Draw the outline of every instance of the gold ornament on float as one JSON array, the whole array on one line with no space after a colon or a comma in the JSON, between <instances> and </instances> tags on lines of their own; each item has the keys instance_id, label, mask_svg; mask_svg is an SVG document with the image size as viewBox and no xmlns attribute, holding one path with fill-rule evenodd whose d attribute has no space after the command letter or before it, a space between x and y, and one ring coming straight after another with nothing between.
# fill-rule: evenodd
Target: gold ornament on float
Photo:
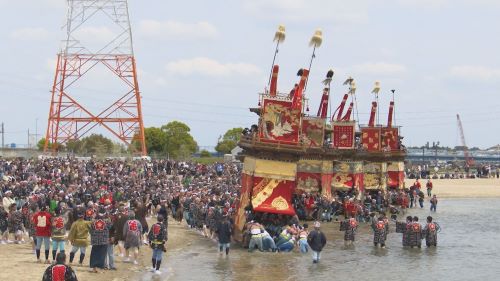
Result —
<instances>
[{"instance_id":1,"label":"gold ornament on float","mask_svg":"<svg viewBox=\"0 0 500 281\"><path fill-rule=\"evenodd\" d=\"M286 200L281 196L280 196L278 197L277 197L272 201L271 206L277 210L279 210L281 211L289 209L289 206Z\"/></svg>"}]
</instances>

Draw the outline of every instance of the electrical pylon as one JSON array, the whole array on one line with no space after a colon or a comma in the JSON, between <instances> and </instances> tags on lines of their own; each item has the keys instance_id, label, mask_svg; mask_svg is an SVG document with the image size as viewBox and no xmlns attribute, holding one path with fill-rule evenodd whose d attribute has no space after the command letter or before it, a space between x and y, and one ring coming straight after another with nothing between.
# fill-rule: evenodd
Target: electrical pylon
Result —
<instances>
[{"instance_id":1,"label":"electrical pylon","mask_svg":"<svg viewBox=\"0 0 500 281\"><path fill-rule=\"evenodd\" d=\"M62 28L66 30L66 37L63 41L63 46L57 57L55 76L51 92L51 98L44 151L52 150L53 154L57 152L58 146L72 140L77 140L99 125L105 128L119 139L142 155L146 155L146 151L140 94L132 42L132 34L129 17L127 0L68 0L68 8L66 24ZM78 82L98 65L102 65L120 80L126 89L124 93L120 93L112 104L102 108L100 112L91 112L71 94L77 89L79 93L85 94L85 89L78 89ZM106 18L106 30L112 27L115 31L102 45L92 49L78 39L88 23L96 17ZM138 150L131 142L140 144ZM56 144L49 148L49 143Z\"/></svg>"}]
</instances>

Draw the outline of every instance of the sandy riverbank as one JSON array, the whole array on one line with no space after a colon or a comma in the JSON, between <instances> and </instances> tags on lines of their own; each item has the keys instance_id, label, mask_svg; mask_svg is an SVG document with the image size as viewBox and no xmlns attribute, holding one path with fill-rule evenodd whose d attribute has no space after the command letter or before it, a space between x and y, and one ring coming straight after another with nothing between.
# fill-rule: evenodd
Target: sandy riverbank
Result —
<instances>
[{"instance_id":1,"label":"sandy riverbank","mask_svg":"<svg viewBox=\"0 0 500 281\"><path fill-rule=\"evenodd\" d=\"M432 180L434 188L433 189L433 193L442 198L477 198L496 197L500 197L500 179L495 179L492 178L488 179L442 179ZM415 180L406 180L406 186L408 187L412 185ZM426 192L425 186L426 180L421 180L422 190Z\"/></svg>"},{"instance_id":2,"label":"sandy riverbank","mask_svg":"<svg viewBox=\"0 0 500 281\"><path fill-rule=\"evenodd\" d=\"M0 271L0 280L13 280L26 281L41 280L43 273L48 266L45 264L38 264L29 244L23 244L19 245L13 244L0 245L0 263L4 269ZM112 281L141 280L143 275L151 268L151 249L147 246L142 246L140 252L139 265L134 265L131 263L124 263L118 255L118 250L115 246L115 266L119 269L116 271L108 271L106 270L101 273L92 273L88 266L90 257L91 246L87 248L87 254L84 261L85 266L81 267L77 266L73 266L79 281ZM185 226L174 222L170 217L169 234L169 240L167 246L168 251L178 249L182 244L178 242L185 233ZM150 280L163 280L165 276L153 276ZM70 245L66 243L66 249L68 256L69 263L69 255ZM77 254L74 261L78 260L79 254ZM165 257L168 261L168 252ZM44 254L42 249L42 260Z\"/></svg>"}]
</instances>

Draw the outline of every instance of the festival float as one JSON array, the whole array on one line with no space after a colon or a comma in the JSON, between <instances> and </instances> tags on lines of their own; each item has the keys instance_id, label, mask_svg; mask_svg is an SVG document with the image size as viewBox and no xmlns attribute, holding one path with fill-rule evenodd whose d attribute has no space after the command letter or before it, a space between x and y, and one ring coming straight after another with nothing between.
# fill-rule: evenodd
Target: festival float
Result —
<instances>
[{"instance_id":1,"label":"festival float","mask_svg":"<svg viewBox=\"0 0 500 281\"><path fill-rule=\"evenodd\" d=\"M329 115L331 95L331 86L334 74L334 70L328 70L323 82L324 86L317 114L309 114L308 99L306 93L307 84L316 50L322 45L322 30L316 30L310 42L313 51L308 68L302 68L297 72L298 80L289 93L279 92L277 88L279 67L275 62L279 47L285 38L285 26L279 26L274 38L276 45L268 86L259 96L258 107L249 109L258 115L258 122L249 129L245 129L238 145L243 149L239 156L243 163L240 198L235 219L236 239L246 223L245 211L250 208L255 212L262 212L289 215L295 215L292 203L293 194L318 193L330 199L335 192L356 191L357 196L389 188L401 189L404 184L404 161L406 154L405 148L401 143L400 128L393 125L394 101L394 89L389 106L387 125L378 124L379 116L378 106L379 102L380 83L376 81L373 91L373 100L368 123L362 125L354 117L353 111L357 109L356 84L352 77L347 78L343 84L347 89L334 113Z\"/></svg>"}]
</instances>

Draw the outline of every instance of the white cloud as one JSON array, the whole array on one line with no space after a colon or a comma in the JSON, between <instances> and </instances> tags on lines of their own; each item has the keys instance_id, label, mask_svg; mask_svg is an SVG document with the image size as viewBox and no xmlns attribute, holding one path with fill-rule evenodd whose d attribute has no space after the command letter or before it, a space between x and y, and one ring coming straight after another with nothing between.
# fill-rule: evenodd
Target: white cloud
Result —
<instances>
[{"instance_id":1,"label":"white cloud","mask_svg":"<svg viewBox=\"0 0 500 281\"><path fill-rule=\"evenodd\" d=\"M259 74L261 72L259 68L253 64L243 63L222 63L212 59L204 57L196 57L196 58L180 60L168 63L166 67L167 72L171 74L188 75L196 74L206 76L221 76L242 75L246 76Z\"/></svg>"},{"instance_id":2,"label":"white cloud","mask_svg":"<svg viewBox=\"0 0 500 281\"><path fill-rule=\"evenodd\" d=\"M351 69L356 73L360 73L380 75L394 75L403 73L407 70L406 66L401 64L397 64L382 62L373 63L371 62L355 65Z\"/></svg>"},{"instance_id":3,"label":"white cloud","mask_svg":"<svg viewBox=\"0 0 500 281\"><path fill-rule=\"evenodd\" d=\"M323 20L332 21L336 23L345 23L349 24L356 23L364 23L368 21L368 1L363 0L351 1L347 3L343 0L316 1L300 0L245 0L243 4L244 9L249 13L259 18L274 19L278 19L284 21L312 21Z\"/></svg>"},{"instance_id":4,"label":"white cloud","mask_svg":"<svg viewBox=\"0 0 500 281\"><path fill-rule=\"evenodd\" d=\"M138 32L140 35L167 40L175 40L198 39L212 39L218 36L217 28L212 24L206 21L202 21L195 23L186 23L174 21L143 20L139 23Z\"/></svg>"},{"instance_id":5,"label":"white cloud","mask_svg":"<svg viewBox=\"0 0 500 281\"><path fill-rule=\"evenodd\" d=\"M49 33L46 29L38 27L28 27L24 28L20 28L15 30L10 33L10 37L13 39L18 40L35 41L44 40L48 38L49 37Z\"/></svg>"},{"instance_id":6,"label":"white cloud","mask_svg":"<svg viewBox=\"0 0 500 281\"><path fill-rule=\"evenodd\" d=\"M483 66L473 65L462 65L460 66L454 66L450 68L449 74L453 77L468 80L473 80L486 81L500 79L500 68L492 68Z\"/></svg>"}]
</instances>

